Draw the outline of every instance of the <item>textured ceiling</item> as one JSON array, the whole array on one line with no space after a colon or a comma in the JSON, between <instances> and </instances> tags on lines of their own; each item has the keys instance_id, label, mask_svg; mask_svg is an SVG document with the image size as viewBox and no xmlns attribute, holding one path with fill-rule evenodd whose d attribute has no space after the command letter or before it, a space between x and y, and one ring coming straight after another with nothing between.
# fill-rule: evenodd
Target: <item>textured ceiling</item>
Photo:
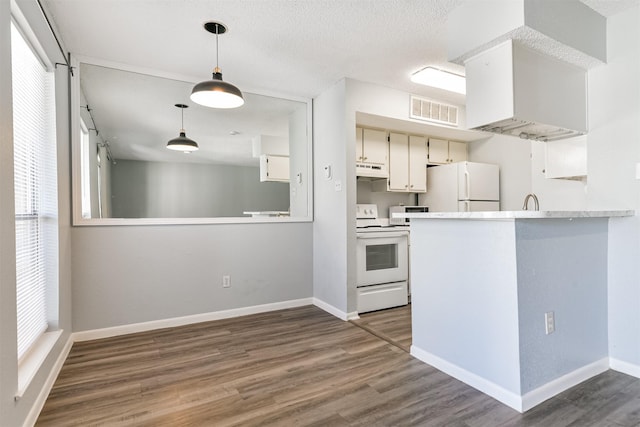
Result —
<instances>
[{"instance_id":1,"label":"textured ceiling","mask_svg":"<svg viewBox=\"0 0 640 427\"><path fill-rule=\"evenodd\" d=\"M139 70L150 70L193 82L209 79L215 63L215 37L201 28L204 22L215 20L226 24L230 30L219 39L220 66L225 79L245 91L308 98L316 96L344 77L353 78L460 105L464 105L464 96L411 83L410 74L430 64L463 75L464 67L447 62L446 29L446 16L464 0L72 0L42 0L67 50L75 54L110 62L125 64ZM639 4L640 0L583 0L590 7L607 17Z\"/></svg>"},{"instance_id":2,"label":"textured ceiling","mask_svg":"<svg viewBox=\"0 0 640 427\"><path fill-rule=\"evenodd\" d=\"M462 104L464 98L439 91L430 91L409 81L408 75L427 65L434 65L459 73L465 72L461 66L448 63L446 56L446 16L463 0L114 0L43 0L58 28L68 50L74 53L177 74L197 80L208 78L215 61L215 37L202 29L202 23L216 19L229 27L228 33L220 37L220 63L225 79L243 88L309 97L314 97L344 76ZM611 15L638 4L639 0L583 0L588 5L603 15Z\"/></svg>"}]
</instances>

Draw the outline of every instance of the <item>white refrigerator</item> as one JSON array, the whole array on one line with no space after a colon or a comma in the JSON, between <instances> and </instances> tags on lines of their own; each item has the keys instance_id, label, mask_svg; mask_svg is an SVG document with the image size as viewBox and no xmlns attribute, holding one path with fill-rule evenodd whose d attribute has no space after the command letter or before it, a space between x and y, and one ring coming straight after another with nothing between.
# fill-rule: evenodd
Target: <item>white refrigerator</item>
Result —
<instances>
[{"instance_id":1,"label":"white refrigerator","mask_svg":"<svg viewBox=\"0 0 640 427\"><path fill-rule=\"evenodd\" d=\"M429 206L429 212L462 212L485 211L499 211L499 169L497 165L464 161L445 165L429 167L427 171L427 192L420 195L419 204Z\"/></svg>"}]
</instances>

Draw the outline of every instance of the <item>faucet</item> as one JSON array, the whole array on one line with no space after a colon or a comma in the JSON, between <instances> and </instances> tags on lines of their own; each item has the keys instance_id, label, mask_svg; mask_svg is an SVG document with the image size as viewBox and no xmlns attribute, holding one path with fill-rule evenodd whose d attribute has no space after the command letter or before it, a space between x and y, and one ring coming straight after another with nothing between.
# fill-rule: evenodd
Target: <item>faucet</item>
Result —
<instances>
[{"instance_id":1,"label":"faucet","mask_svg":"<svg viewBox=\"0 0 640 427\"><path fill-rule=\"evenodd\" d=\"M528 203L530 198L533 198L534 202L534 207L535 211L539 211L539 202L537 196L533 193L529 193L531 194L527 194L524 200L523 208L521 209L526 210L528 210Z\"/></svg>"}]
</instances>

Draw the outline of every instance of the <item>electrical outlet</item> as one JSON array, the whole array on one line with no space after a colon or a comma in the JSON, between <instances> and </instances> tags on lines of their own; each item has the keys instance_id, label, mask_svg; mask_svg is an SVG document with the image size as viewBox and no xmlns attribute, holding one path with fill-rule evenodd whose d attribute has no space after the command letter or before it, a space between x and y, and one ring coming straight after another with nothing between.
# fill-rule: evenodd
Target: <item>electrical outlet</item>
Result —
<instances>
[{"instance_id":1,"label":"electrical outlet","mask_svg":"<svg viewBox=\"0 0 640 427\"><path fill-rule=\"evenodd\" d=\"M555 318L554 313L555 312L551 311L545 313L545 331L547 335L553 333L555 330Z\"/></svg>"},{"instance_id":2,"label":"electrical outlet","mask_svg":"<svg viewBox=\"0 0 640 427\"><path fill-rule=\"evenodd\" d=\"M228 275L224 275L222 279L223 279L222 282L223 288L227 288L231 287L230 278L230 276Z\"/></svg>"}]
</instances>

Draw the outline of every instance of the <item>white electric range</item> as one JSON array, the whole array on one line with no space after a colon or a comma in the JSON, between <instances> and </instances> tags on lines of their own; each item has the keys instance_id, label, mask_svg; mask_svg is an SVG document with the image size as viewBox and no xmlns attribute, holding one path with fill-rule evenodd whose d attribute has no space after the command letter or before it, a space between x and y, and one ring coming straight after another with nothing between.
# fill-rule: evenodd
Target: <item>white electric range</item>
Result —
<instances>
[{"instance_id":1,"label":"white electric range","mask_svg":"<svg viewBox=\"0 0 640 427\"><path fill-rule=\"evenodd\" d=\"M408 304L408 263L409 227L405 225L391 225L388 218L378 218L378 210L376 204L358 204L356 210L357 244L357 311L361 313L404 305Z\"/></svg>"}]
</instances>

